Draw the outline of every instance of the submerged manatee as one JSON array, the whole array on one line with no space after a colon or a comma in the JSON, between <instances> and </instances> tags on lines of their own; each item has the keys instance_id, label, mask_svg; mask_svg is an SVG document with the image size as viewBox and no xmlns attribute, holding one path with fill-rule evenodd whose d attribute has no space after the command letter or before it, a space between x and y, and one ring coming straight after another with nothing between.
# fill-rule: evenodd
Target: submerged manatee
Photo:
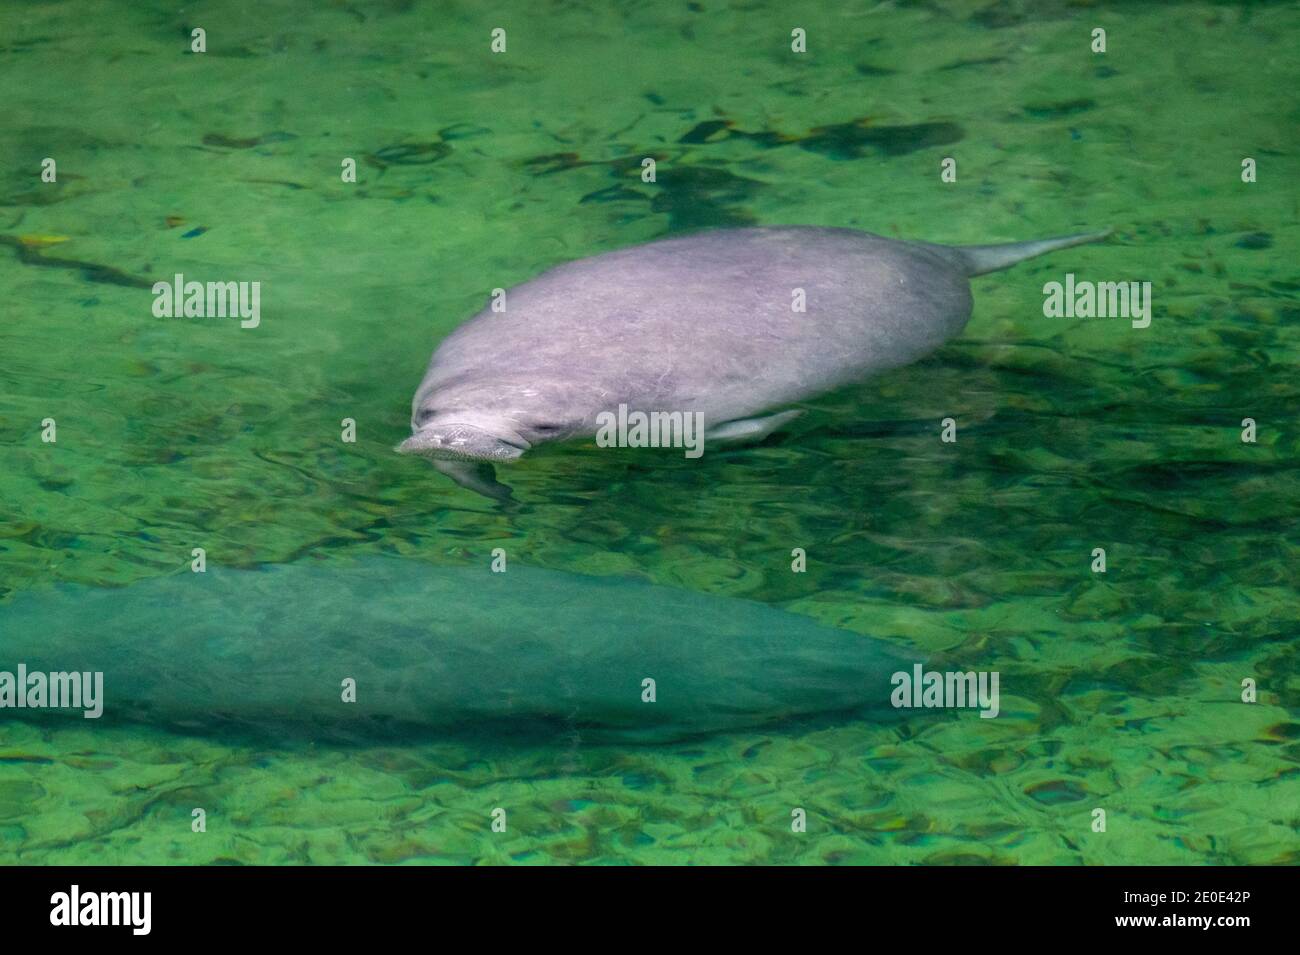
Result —
<instances>
[{"instance_id":1,"label":"submerged manatee","mask_svg":"<svg viewBox=\"0 0 1300 955\"><path fill-rule=\"evenodd\" d=\"M209 567L207 574L184 573L117 589L65 586L48 593L22 593L0 607L0 671L15 673L21 663L31 672L103 671L105 720L128 719L181 729L238 726L343 738L400 730L512 732L550 728L652 741L779 721L800 715L871 710L889 716L890 676L915 662L878 640L819 624L810 618L747 600L712 596L617 578L600 578L515 566L506 572L435 566L416 560L374 557L351 562L309 560L252 571ZM0 719L22 717L87 725L68 711L0 709ZM356 680L356 703L341 702L343 679ZM642 702L645 679L654 679L656 702Z\"/></svg>"},{"instance_id":2,"label":"submerged manatee","mask_svg":"<svg viewBox=\"0 0 1300 955\"><path fill-rule=\"evenodd\" d=\"M1107 232L1004 245L957 247L893 240L855 230L806 227L726 229L657 241L561 265L507 292L505 312L485 310L452 333L436 350L413 400L412 434L397 450L429 457L438 468L473 490L503 498L510 490L496 481L490 463L515 459L537 443L595 435L602 411L702 413L708 441L759 440L801 412L779 408L917 360L960 332L972 312L969 279L1044 253L1101 239ZM791 307L796 288L807 297L804 312Z\"/></svg>"}]
</instances>

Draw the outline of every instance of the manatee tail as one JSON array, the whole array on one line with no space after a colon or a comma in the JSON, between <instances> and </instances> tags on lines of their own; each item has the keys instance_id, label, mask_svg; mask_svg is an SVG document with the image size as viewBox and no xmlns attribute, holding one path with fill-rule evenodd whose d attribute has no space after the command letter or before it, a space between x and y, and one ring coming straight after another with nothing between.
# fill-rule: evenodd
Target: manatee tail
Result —
<instances>
[{"instance_id":1,"label":"manatee tail","mask_svg":"<svg viewBox=\"0 0 1300 955\"><path fill-rule=\"evenodd\" d=\"M1057 250L1104 240L1113 230L1108 229L1101 232L1082 234L1024 242L992 245L970 246L950 246L940 247L953 254L969 276L976 276L1008 268L1022 261Z\"/></svg>"}]
</instances>

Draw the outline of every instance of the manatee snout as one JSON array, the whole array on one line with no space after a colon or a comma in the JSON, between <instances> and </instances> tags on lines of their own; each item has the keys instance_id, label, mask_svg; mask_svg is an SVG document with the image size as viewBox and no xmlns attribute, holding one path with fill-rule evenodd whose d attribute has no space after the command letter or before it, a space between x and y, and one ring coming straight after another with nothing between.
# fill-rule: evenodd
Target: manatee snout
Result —
<instances>
[{"instance_id":1,"label":"manatee snout","mask_svg":"<svg viewBox=\"0 0 1300 955\"><path fill-rule=\"evenodd\" d=\"M400 453L417 455L436 460L471 461L507 461L519 458L531 446L523 438L514 436L507 438L468 424L455 423L424 426L400 444L396 450Z\"/></svg>"}]
</instances>

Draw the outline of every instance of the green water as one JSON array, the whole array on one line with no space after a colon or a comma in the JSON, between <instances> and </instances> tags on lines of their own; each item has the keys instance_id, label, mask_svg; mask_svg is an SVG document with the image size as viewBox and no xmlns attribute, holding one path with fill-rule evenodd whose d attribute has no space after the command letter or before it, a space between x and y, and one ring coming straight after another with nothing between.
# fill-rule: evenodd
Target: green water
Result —
<instances>
[{"instance_id":1,"label":"green water","mask_svg":"<svg viewBox=\"0 0 1300 955\"><path fill-rule=\"evenodd\" d=\"M184 570L194 547L233 567L383 552L438 564L485 565L499 546L517 563L759 600L935 658L1002 673L1001 716L925 712L889 726L837 718L661 745L519 744L481 734L347 746L195 735L80 720L0 723L0 859L12 863L1293 863L1300 859L1296 653L1298 268L1295 58L1300 16L1294 3L542 3L510 7L416 2L23 3L0 6L0 289L0 601L62 582L117 587ZM390 450L407 432L410 398L433 346L487 298L551 265L691 228L752 223L833 225L948 243L1008 241L1115 226L1115 238L974 280L975 315L963 336L926 361L814 403L796 428L756 448L686 460L577 445L543 450L509 471L521 506L504 511ZM262 282L262 324L152 317L148 283L174 275ZM1153 322L1043 318L1041 286L1065 275L1154 285ZM206 29L208 53L188 53L193 27ZM507 28L507 53L489 52L492 28ZM958 421L956 444L939 441L941 418ZM807 30L808 53L790 53L792 28ZM490 831L492 808L508 809L508 832ZM43 158L57 159L58 183L39 181ZM807 549L807 573L790 573L793 547ZM192 808L208 810L208 832L191 833ZM658 182L641 182L643 157L657 158ZM357 421L356 444L338 440L343 417ZM1258 161L1258 182L1241 182L1242 158ZM358 161L356 184L339 180L344 157ZM944 157L957 159L957 182L939 181ZM1107 29L1107 53L1088 49L1096 26ZM791 832L791 809L807 811L807 833ZM44 418L57 420L57 443L40 440ZM1090 570L1094 547L1106 549L1106 574ZM1258 702L1242 703L1242 680L1257 681Z\"/></svg>"}]
</instances>

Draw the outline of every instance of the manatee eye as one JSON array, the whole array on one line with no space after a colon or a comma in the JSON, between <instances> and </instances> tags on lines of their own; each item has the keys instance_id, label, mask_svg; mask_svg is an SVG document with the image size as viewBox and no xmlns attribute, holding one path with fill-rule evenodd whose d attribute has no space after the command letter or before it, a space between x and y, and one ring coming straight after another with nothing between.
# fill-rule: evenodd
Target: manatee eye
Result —
<instances>
[{"instance_id":1,"label":"manatee eye","mask_svg":"<svg viewBox=\"0 0 1300 955\"><path fill-rule=\"evenodd\" d=\"M560 426L549 424L536 424L532 426L532 429L539 434L553 434L562 430Z\"/></svg>"}]
</instances>

